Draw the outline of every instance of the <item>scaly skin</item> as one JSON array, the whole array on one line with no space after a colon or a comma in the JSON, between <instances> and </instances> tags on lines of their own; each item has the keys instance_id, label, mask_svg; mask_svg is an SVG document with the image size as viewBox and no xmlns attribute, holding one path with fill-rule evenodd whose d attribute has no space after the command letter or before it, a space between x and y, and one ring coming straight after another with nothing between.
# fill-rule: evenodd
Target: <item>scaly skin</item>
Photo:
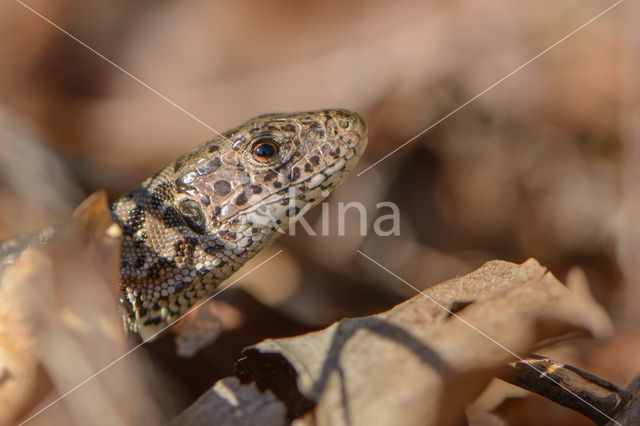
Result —
<instances>
[{"instance_id":1,"label":"scaly skin","mask_svg":"<svg viewBox=\"0 0 640 426\"><path fill-rule=\"evenodd\" d=\"M113 219L123 228L121 284L124 319L130 331L139 333L143 339L154 335L207 295L252 257L276 239L282 229L327 196L351 171L366 147L367 137L366 125L356 114L345 110L326 110L289 114L270 114L257 117L215 139L202 144L161 170L135 190L121 198L112 205Z\"/></svg>"}]
</instances>

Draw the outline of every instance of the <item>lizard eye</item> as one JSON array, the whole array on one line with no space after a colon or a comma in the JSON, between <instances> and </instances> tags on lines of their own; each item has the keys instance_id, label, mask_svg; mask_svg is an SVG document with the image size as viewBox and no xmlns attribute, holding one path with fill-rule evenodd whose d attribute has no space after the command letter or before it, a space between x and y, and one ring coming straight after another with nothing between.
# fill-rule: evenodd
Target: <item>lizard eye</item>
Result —
<instances>
[{"instance_id":1,"label":"lizard eye","mask_svg":"<svg viewBox=\"0 0 640 426\"><path fill-rule=\"evenodd\" d=\"M189 199L181 201L178 207L179 212L185 222L191 230L200 235L205 234L206 230L205 215L200 205L196 201Z\"/></svg>"},{"instance_id":2,"label":"lizard eye","mask_svg":"<svg viewBox=\"0 0 640 426\"><path fill-rule=\"evenodd\" d=\"M261 162L267 162L273 159L277 155L279 147L277 143L273 139L267 138L262 138L255 142L252 149L252 152L255 159Z\"/></svg>"}]
</instances>

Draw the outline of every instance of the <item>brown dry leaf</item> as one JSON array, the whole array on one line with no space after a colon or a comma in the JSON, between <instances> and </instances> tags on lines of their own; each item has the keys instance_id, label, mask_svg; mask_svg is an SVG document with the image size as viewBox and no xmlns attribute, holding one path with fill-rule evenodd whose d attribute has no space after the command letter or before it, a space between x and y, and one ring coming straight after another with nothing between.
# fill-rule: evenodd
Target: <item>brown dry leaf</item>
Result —
<instances>
[{"instance_id":1,"label":"brown dry leaf","mask_svg":"<svg viewBox=\"0 0 640 426\"><path fill-rule=\"evenodd\" d=\"M51 387L40 370L33 332L33 328L27 321L27 315L20 302L19 293L19 288L22 283L21 271L15 268L0 277L0 342L0 425L9 424L17 418L27 407L32 406L43 396L39 389Z\"/></svg>"},{"instance_id":2,"label":"brown dry leaf","mask_svg":"<svg viewBox=\"0 0 640 426\"><path fill-rule=\"evenodd\" d=\"M254 384L243 385L235 378L226 378L220 380L181 414L170 422L167 426L201 426L214 424L218 426L251 426L258 424L265 426L278 426L287 424L286 417L286 408L282 402L277 400L271 392L260 392Z\"/></svg>"},{"instance_id":3,"label":"brown dry leaf","mask_svg":"<svg viewBox=\"0 0 640 426\"><path fill-rule=\"evenodd\" d=\"M524 398L531 394L530 392L519 387L517 387L498 379L493 379L478 398L469 406L467 407L466 414L469 424L475 426L507 426L509 422L493 411L502 403L506 400L512 398Z\"/></svg>"},{"instance_id":4,"label":"brown dry leaf","mask_svg":"<svg viewBox=\"0 0 640 426\"><path fill-rule=\"evenodd\" d=\"M213 343L223 331L225 331L237 328L241 325L244 319L242 313L233 307L223 302L214 300L210 300L203 304L190 314L184 316L172 330L175 334L176 353L181 357L191 358L203 348Z\"/></svg>"},{"instance_id":5,"label":"brown dry leaf","mask_svg":"<svg viewBox=\"0 0 640 426\"><path fill-rule=\"evenodd\" d=\"M382 425L393 424L414 425L457 424L464 419L464 410L485 388L495 373L518 353L524 353L542 340L580 331L602 338L611 332L611 324L605 312L580 285L575 291L563 285L533 258L520 265L499 261L489 262L474 272L431 288L386 312L368 317L343 320L321 331L292 338L267 340L247 349L238 364L237 374L243 382L255 380L261 389L268 388L288 404L290 417L299 417L316 404L315 410L296 424L343 425Z\"/></svg>"},{"instance_id":6,"label":"brown dry leaf","mask_svg":"<svg viewBox=\"0 0 640 426\"><path fill-rule=\"evenodd\" d=\"M47 244L29 248L4 275L0 289L7 297L0 306L0 327L5 337L0 342L0 353L14 354L4 368L8 370L7 378L0 384L0 401L5 405L0 409L6 422L27 418L60 396L66 396L32 419L30 424L108 424L112 425L159 421L157 404L151 399L145 370L136 352L111 365L130 348L123 331L118 301L120 230L111 220L105 194L99 193L90 197L76 210L72 224Z\"/></svg>"}]
</instances>

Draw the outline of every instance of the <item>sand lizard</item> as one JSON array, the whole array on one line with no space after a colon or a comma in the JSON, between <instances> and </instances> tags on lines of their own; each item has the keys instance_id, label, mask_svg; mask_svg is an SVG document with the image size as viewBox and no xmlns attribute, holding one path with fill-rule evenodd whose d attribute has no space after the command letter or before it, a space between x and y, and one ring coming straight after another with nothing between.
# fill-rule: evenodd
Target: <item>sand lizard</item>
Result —
<instances>
[{"instance_id":1,"label":"sand lizard","mask_svg":"<svg viewBox=\"0 0 640 426\"><path fill-rule=\"evenodd\" d=\"M159 171L136 188L113 203L111 209L113 219L122 229L120 300L125 327L145 339L165 327L206 296L247 261L273 241L288 224L326 197L352 170L366 147L367 127L357 114L346 110L334 109L287 114L269 114L256 117L212 140L205 142ZM0 261L4 261L8 255L14 256L27 246L28 238L0 246Z\"/></svg>"}]
</instances>

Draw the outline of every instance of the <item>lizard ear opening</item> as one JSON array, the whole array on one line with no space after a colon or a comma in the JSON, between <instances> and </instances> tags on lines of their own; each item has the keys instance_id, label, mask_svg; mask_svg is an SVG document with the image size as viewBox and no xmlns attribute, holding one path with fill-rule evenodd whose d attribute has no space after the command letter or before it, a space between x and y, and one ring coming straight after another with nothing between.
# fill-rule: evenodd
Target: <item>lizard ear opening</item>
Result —
<instances>
[{"instance_id":1,"label":"lizard ear opening","mask_svg":"<svg viewBox=\"0 0 640 426\"><path fill-rule=\"evenodd\" d=\"M181 201L178 207L178 210L185 222L193 232L202 235L206 233L206 225L204 212L201 207L196 201L190 199L186 199Z\"/></svg>"}]
</instances>

